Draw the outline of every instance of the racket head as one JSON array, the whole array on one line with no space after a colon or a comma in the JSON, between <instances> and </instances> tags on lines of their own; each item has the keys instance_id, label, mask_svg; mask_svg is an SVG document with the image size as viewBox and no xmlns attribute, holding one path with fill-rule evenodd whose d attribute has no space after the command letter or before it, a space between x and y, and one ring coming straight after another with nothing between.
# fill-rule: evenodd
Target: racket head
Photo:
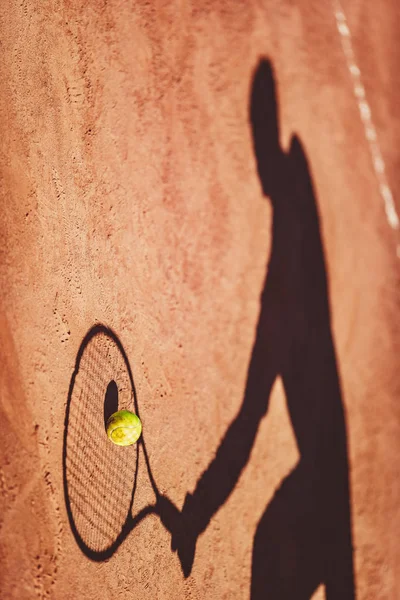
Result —
<instances>
[{"instance_id":1,"label":"racket head","mask_svg":"<svg viewBox=\"0 0 400 600\"><path fill-rule=\"evenodd\" d=\"M129 361L120 340L111 329L103 325L95 325L85 336L79 349L69 388L65 419L63 453L63 472L65 503L72 532L81 550L91 559L100 561L110 557L120 545L133 526L131 512L135 493L138 463L138 445L123 447L114 445L107 437L105 423L112 411L126 409L138 413L137 397Z\"/></svg>"}]
</instances>

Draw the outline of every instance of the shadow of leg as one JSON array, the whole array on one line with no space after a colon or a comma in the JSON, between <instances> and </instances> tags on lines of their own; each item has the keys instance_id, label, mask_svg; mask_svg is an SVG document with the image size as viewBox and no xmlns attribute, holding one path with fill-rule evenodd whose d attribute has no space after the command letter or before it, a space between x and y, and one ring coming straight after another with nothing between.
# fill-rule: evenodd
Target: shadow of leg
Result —
<instances>
[{"instance_id":1,"label":"shadow of leg","mask_svg":"<svg viewBox=\"0 0 400 600\"><path fill-rule=\"evenodd\" d=\"M302 469L299 465L286 479L282 486L278 489L259 522L253 543L251 600L271 599L298 600L309 600L322 579L322 561L321 544L318 538L319 526L319 514L309 486Z\"/></svg>"}]
</instances>

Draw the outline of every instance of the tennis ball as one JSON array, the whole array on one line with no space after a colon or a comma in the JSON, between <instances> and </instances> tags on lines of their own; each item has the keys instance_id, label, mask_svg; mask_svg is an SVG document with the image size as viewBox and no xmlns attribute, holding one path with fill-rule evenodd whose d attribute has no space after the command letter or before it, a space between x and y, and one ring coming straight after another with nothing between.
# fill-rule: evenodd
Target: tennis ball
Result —
<instances>
[{"instance_id":1,"label":"tennis ball","mask_svg":"<svg viewBox=\"0 0 400 600\"><path fill-rule=\"evenodd\" d=\"M137 442L142 432L142 425L140 419L136 414L126 410L121 410L111 415L107 421L106 430L108 438L115 444L121 446L128 446Z\"/></svg>"}]
</instances>

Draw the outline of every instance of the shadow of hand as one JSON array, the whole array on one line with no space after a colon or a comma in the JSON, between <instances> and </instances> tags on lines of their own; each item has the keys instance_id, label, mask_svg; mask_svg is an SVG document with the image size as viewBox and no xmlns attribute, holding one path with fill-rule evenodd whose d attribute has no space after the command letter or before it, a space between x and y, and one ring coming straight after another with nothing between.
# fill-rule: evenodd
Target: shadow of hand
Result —
<instances>
[{"instance_id":1,"label":"shadow of hand","mask_svg":"<svg viewBox=\"0 0 400 600\"><path fill-rule=\"evenodd\" d=\"M183 574L185 578L190 576L193 565L197 540L199 533L195 528L193 519L190 516L190 508L192 496L188 493L181 513L177 508L166 496L159 496L157 503L157 508L161 521L166 529L171 533L171 549L178 554Z\"/></svg>"}]
</instances>

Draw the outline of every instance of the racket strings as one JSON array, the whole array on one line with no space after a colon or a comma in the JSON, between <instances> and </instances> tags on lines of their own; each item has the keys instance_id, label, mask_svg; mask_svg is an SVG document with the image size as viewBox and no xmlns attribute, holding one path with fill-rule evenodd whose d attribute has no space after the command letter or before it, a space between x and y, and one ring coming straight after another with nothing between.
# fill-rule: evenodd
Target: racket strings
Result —
<instances>
[{"instance_id":1,"label":"racket strings","mask_svg":"<svg viewBox=\"0 0 400 600\"><path fill-rule=\"evenodd\" d=\"M112 379L116 382L119 394L118 410L124 408L133 410L133 392L128 370L123 356L115 342L105 334L101 333L92 338L83 352L76 375L70 401L66 450L66 470L68 493L72 516L79 535L87 547L94 551L102 551L108 548L116 539L121 531L128 516L131 503L133 482L136 465L136 446L121 448L110 443L106 435L104 424L104 403L107 387Z\"/></svg>"}]
</instances>

